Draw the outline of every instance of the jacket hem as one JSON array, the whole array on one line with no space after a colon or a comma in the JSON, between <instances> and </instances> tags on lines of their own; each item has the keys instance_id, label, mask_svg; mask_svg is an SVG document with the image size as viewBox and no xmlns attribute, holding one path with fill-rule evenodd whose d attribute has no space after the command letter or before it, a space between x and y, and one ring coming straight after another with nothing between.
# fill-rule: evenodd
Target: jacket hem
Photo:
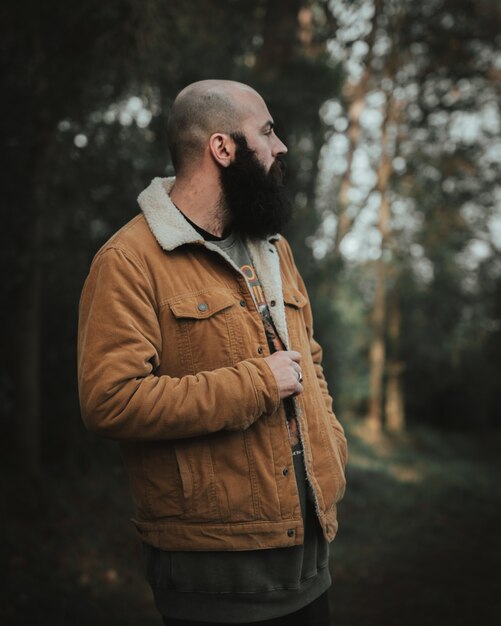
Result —
<instances>
[{"instance_id":1,"label":"jacket hem","mask_svg":"<svg viewBox=\"0 0 501 626\"><path fill-rule=\"evenodd\" d=\"M196 545L196 551L233 551L256 550L285 547L290 547L303 544L304 539L304 530L302 518L283 520L278 522L262 521L227 524L209 523L205 522L180 524L176 522L148 522L131 518L141 537L142 541L160 549L176 551L192 551Z\"/></svg>"}]
</instances>

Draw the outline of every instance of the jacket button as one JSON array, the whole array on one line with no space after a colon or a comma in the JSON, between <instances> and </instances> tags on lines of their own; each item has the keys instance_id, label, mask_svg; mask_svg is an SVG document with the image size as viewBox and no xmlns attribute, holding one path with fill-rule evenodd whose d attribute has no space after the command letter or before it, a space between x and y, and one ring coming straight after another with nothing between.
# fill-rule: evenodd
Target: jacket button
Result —
<instances>
[{"instance_id":1,"label":"jacket button","mask_svg":"<svg viewBox=\"0 0 501 626\"><path fill-rule=\"evenodd\" d=\"M263 347L260 345L259 347L258 345L257 352L260 354L264 353L263 352Z\"/></svg>"},{"instance_id":2,"label":"jacket button","mask_svg":"<svg viewBox=\"0 0 501 626\"><path fill-rule=\"evenodd\" d=\"M272 307L276 306L276 302L275 300L271 300L270 305Z\"/></svg>"},{"instance_id":3,"label":"jacket button","mask_svg":"<svg viewBox=\"0 0 501 626\"><path fill-rule=\"evenodd\" d=\"M241 300L240 302L240 306L242 307L246 307L246 302L245 300Z\"/></svg>"},{"instance_id":4,"label":"jacket button","mask_svg":"<svg viewBox=\"0 0 501 626\"><path fill-rule=\"evenodd\" d=\"M288 529L287 532L287 536L289 537L293 537L294 535L294 529Z\"/></svg>"},{"instance_id":5,"label":"jacket button","mask_svg":"<svg viewBox=\"0 0 501 626\"><path fill-rule=\"evenodd\" d=\"M198 306L199 311L203 312L207 310L208 309L208 305L205 303L200 303Z\"/></svg>"},{"instance_id":6,"label":"jacket button","mask_svg":"<svg viewBox=\"0 0 501 626\"><path fill-rule=\"evenodd\" d=\"M288 468L286 467L285 467L282 472L284 476L288 476L289 472Z\"/></svg>"}]
</instances>

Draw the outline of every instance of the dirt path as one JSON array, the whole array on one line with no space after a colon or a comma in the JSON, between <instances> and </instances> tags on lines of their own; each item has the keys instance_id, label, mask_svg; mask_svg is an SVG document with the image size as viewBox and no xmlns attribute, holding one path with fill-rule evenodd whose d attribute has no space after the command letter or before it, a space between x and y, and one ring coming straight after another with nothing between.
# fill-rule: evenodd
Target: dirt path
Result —
<instances>
[{"instance_id":1,"label":"dirt path","mask_svg":"<svg viewBox=\"0 0 501 626\"><path fill-rule=\"evenodd\" d=\"M340 507L340 530L331 552L333 583L331 592L332 626L497 626L501 621L501 474L500 435L455 436L425 432L398 441L374 436L359 428L351 428L349 436L351 447L347 494ZM125 478L118 464L82 475L56 475L35 486L19 478L15 480L2 473L2 489L7 505L2 511L0 618L1 626L106 626L161 626L148 587L142 576L142 558L139 540L128 520L132 512Z\"/></svg>"},{"instance_id":2,"label":"dirt path","mask_svg":"<svg viewBox=\"0 0 501 626\"><path fill-rule=\"evenodd\" d=\"M334 581L331 598L333 622L336 626L422 626L426 625L457 626L477 624L487 626L501 623L501 462L495 442L491 437L462 437L452 438L425 433L402 444L388 440L371 441L362 431L362 437L352 434L352 458L348 471L348 488L346 498L340 508L341 530L332 550L332 570Z\"/></svg>"}]
</instances>

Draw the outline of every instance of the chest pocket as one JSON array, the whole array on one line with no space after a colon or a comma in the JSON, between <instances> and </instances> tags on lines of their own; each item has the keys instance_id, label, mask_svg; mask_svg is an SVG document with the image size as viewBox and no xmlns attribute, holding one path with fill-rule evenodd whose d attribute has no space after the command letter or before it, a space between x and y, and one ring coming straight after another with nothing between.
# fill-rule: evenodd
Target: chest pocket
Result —
<instances>
[{"instance_id":1,"label":"chest pocket","mask_svg":"<svg viewBox=\"0 0 501 626\"><path fill-rule=\"evenodd\" d=\"M300 344L304 341L307 334L303 312L303 310L307 303L305 296L297 289L293 287L287 287L283 293L289 338L290 343L292 348L300 349Z\"/></svg>"},{"instance_id":2,"label":"chest pocket","mask_svg":"<svg viewBox=\"0 0 501 626\"><path fill-rule=\"evenodd\" d=\"M179 357L182 362L184 374L196 374L202 371L208 371L221 367L233 366L235 362L237 302L236 296L228 290L210 290L177 296L168 302L171 311L175 322Z\"/></svg>"}]
</instances>

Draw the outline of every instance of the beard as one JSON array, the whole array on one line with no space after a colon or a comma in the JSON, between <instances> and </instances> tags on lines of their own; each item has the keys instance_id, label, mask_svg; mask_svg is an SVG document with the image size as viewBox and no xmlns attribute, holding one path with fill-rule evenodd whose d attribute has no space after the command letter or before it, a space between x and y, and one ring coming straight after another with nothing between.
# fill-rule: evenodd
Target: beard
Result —
<instances>
[{"instance_id":1,"label":"beard","mask_svg":"<svg viewBox=\"0 0 501 626\"><path fill-rule=\"evenodd\" d=\"M236 145L236 151L234 160L227 168L221 168L220 177L224 204L227 212L229 225L234 233L244 238L261 239L282 231L290 219L292 212L292 206L285 193L285 189L283 185L284 167L280 161L276 160L271 166L268 172L248 145L245 136L236 133L231 135Z\"/></svg>"}]
</instances>

